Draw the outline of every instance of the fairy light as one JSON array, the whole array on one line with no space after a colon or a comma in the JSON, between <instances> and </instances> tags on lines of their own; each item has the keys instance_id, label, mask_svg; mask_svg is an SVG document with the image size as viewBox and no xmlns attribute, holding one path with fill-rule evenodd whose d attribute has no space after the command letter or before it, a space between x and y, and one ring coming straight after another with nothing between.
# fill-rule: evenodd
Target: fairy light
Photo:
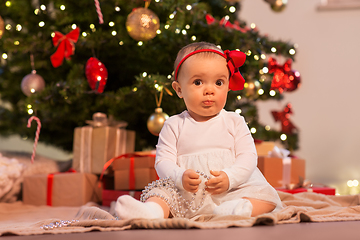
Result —
<instances>
[{"instance_id":1,"label":"fairy light","mask_svg":"<svg viewBox=\"0 0 360 240\"><path fill-rule=\"evenodd\" d=\"M237 96L237 100L241 100L242 97L239 95Z\"/></svg>"},{"instance_id":2,"label":"fairy light","mask_svg":"<svg viewBox=\"0 0 360 240\"><path fill-rule=\"evenodd\" d=\"M195 35L194 34L191 38L192 41L196 41L196 39L197 39Z\"/></svg>"},{"instance_id":3,"label":"fairy light","mask_svg":"<svg viewBox=\"0 0 360 240\"><path fill-rule=\"evenodd\" d=\"M29 115L33 114L33 109L28 109L28 111L27 111Z\"/></svg>"},{"instance_id":4,"label":"fairy light","mask_svg":"<svg viewBox=\"0 0 360 240\"><path fill-rule=\"evenodd\" d=\"M39 26L42 27L46 26L45 25L45 23L46 22L43 21L39 22Z\"/></svg>"},{"instance_id":5,"label":"fairy light","mask_svg":"<svg viewBox=\"0 0 360 240\"><path fill-rule=\"evenodd\" d=\"M90 29L94 29L95 27L95 25L94 24L90 24Z\"/></svg>"},{"instance_id":6,"label":"fairy light","mask_svg":"<svg viewBox=\"0 0 360 240\"><path fill-rule=\"evenodd\" d=\"M31 88L30 91L31 93L35 93L37 91L33 88Z\"/></svg>"},{"instance_id":7,"label":"fairy light","mask_svg":"<svg viewBox=\"0 0 360 240\"><path fill-rule=\"evenodd\" d=\"M223 18L227 21L229 21L230 18L229 15L227 15Z\"/></svg>"},{"instance_id":8,"label":"fairy light","mask_svg":"<svg viewBox=\"0 0 360 240\"><path fill-rule=\"evenodd\" d=\"M259 95L263 95L264 94L264 90L263 89L259 89L258 92Z\"/></svg>"},{"instance_id":9,"label":"fairy light","mask_svg":"<svg viewBox=\"0 0 360 240\"><path fill-rule=\"evenodd\" d=\"M14 45L18 46L20 43L20 42L16 40L15 42L14 40Z\"/></svg>"},{"instance_id":10,"label":"fairy light","mask_svg":"<svg viewBox=\"0 0 360 240\"><path fill-rule=\"evenodd\" d=\"M52 32L51 35L52 39L55 35L55 32Z\"/></svg>"},{"instance_id":11,"label":"fairy light","mask_svg":"<svg viewBox=\"0 0 360 240\"><path fill-rule=\"evenodd\" d=\"M142 75L144 77L148 76L147 75L147 72L143 72Z\"/></svg>"},{"instance_id":12,"label":"fairy light","mask_svg":"<svg viewBox=\"0 0 360 240\"><path fill-rule=\"evenodd\" d=\"M65 5L61 5L60 8L60 10L64 11L66 9Z\"/></svg>"},{"instance_id":13,"label":"fairy light","mask_svg":"<svg viewBox=\"0 0 360 240\"><path fill-rule=\"evenodd\" d=\"M284 141L287 139L287 135L285 134L281 134L280 138L283 142Z\"/></svg>"},{"instance_id":14,"label":"fairy light","mask_svg":"<svg viewBox=\"0 0 360 240\"><path fill-rule=\"evenodd\" d=\"M248 50L248 52L247 50L245 54L248 56L250 56L252 54L251 50Z\"/></svg>"},{"instance_id":15,"label":"fairy light","mask_svg":"<svg viewBox=\"0 0 360 240\"><path fill-rule=\"evenodd\" d=\"M74 29L78 28L77 27L77 25L76 24L72 24L71 28Z\"/></svg>"},{"instance_id":16,"label":"fairy light","mask_svg":"<svg viewBox=\"0 0 360 240\"><path fill-rule=\"evenodd\" d=\"M169 74L167 77L169 79L173 78L171 77L173 76Z\"/></svg>"},{"instance_id":17,"label":"fairy light","mask_svg":"<svg viewBox=\"0 0 360 240\"><path fill-rule=\"evenodd\" d=\"M160 85L156 83L155 85L154 83L154 88L158 90L159 91L161 91L161 86Z\"/></svg>"},{"instance_id":18,"label":"fairy light","mask_svg":"<svg viewBox=\"0 0 360 240\"><path fill-rule=\"evenodd\" d=\"M23 30L22 29L22 26L19 24L16 25L16 30L19 31Z\"/></svg>"},{"instance_id":19,"label":"fairy light","mask_svg":"<svg viewBox=\"0 0 360 240\"><path fill-rule=\"evenodd\" d=\"M269 71L270 70L266 67L263 67L262 69L263 73L268 73Z\"/></svg>"},{"instance_id":20,"label":"fairy light","mask_svg":"<svg viewBox=\"0 0 360 240\"><path fill-rule=\"evenodd\" d=\"M182 33L183 35L187 35L187 31L184 29L183 28Z\"/></svg>"},{"instance_id":21,"label":"fairy light","mask_svg":"<svg viewBox=\"0 0 360 240\"><path fill-rule=\"evenodd\" d=\"M251 29L255 29L256 28L256 24L255 23L251 23L250 26Z\"/></svg>"},{"instance_id":22,"label":"fairy light","mask_svg":"<svg viewBox=\"0 0 360 240\"><path fill-rule=\"evenodd\" d=\"M116 6L115 9L115 11L119 12L121 9L119 6Z\"/></svg>"},{"instance_id":23,"label":"fairy light","mask_svg":"<svg viewBox=\"0 0 360 240\"><path fill-rule=\"evenodd\" d=\"M181 32L180 29L176 28L178 29L175 29L175 33L178 34Z\"/></svg>"},{"instance_id":24,"label":"fairy light","mask_svg":"<svg viewBox=\"0 0 360 240\"><path fill-rule=\"evenodd\" d=\"M266 131L270 131L271 129L272 128L268 125L266 125L265 128Z\"/></svg>"},{"instance_id":25,"label":"fairy light","mask_svg":"<svg viewBox=\"0 0 360 240\"><path fill-rule=\"evenodd\" d=\"M40 11L39 9L35 9L34 12L35 15L38 15Z\"/></svg>"},{"instance_id":26,"label":"fairy light","mask_svg":"<svg viewBox=\"0 0 360 240\"><path fill-rule=\"evenodd\" d=\"M294 55L296 53L295 49L290 49L289 52L290 55Z\"/></svg>"},{"instance_id":27,"label":"fairy light","mask_svg":"<svg viewBox=\"0 0 360 240\"><path fill-rule=\"evenodd\" d=\"M142 46L143 44L142 40L141 42L140 40L138 43L138 46Z\"/></svg>"},{"instance_id":28,"label":"fairy light","mask_svg":"<svg viewBox=\"0 0 360 240\"><path fill-rule=\"evenodd\" d=\"M117 32L116 31L112 31L111 35L112 33L112 36L116 36L117 34Z\"/></svg>"},{"instance_id":29,"label":"fairy light","mask_svg":"<svg viewBox=\"0 0 360 240\"><path fill-rule=\"evenodd\" d=\"M252 127L250 130L252 134L255 134L257 130L255 129L257 128Z\"/></svg>"},{"instance_id":30,"label":"fairy light","mask_svg":"<svg viewBox=\"0 0 360 240\"><path fill-rule=\"evenodd\" d=\"M266 55L265 54L261 54L261 59L266 59Z\"/></svg>"},{"instance_id":31,"label":"fairy light","mask_svg":"<svg viewBox=\"0 0 360 240\"><path fill-rule=\"evenodd\" d=\"M353 180L353 186L355 187L359 186L359 181L357 180Z\"/></svg>"},{"instance_id":32,"label":"fairy light","mask_svg":"<svg viewBox=\"0 0 360 240\"><path fill-rule=\"evenodd\" d=\"M258 61L259 60L259 56L258 55L254 55L254 59Z\"/></svg>"},{"instance_id":33,"label":"fairy light","mask_svg":"<svg viewBox=\"0 0 360 240\"><path fill-rule=\"evenodd\" d=\"M110 27L114 27L115 23L112 21L110 21L109 24Z\"/></svg>"},{"instance_id":34,"label":"fairy light","mask_svg":"<svg viewBox=\"0 0 360 240\"><path fill-rule=\"evenodd\" d=\"M155 2L159 3L161 1L159 0L155 0Z\"/></svg>"},{"instance_id":35,"label":"fairy light","mask_svg":"<svg viewBox=\"0 0 360 240\"><path fill-rule=\"evenodd\" d=\"M269 95L270 93L270 96L274 97L276 95L276 91L274 90L270 90Z\"/></svg>"},{"instance_id":36,"label":"fairy light","mask_svg":"<svg viewBox=\"0 0 360 240\"><path fill-rule=\"evenodd\" d=\"M169 19L174 19L175 15L173 13L169 15Z\"/></svg>"},{"instance_id":37,"label":"fairy light","mask_svg":"<svg viewBox=\"0 0 360 240\"><path fill-rule=\"evenodd\" d=\"M237 109L236 108L235 113L240 114L241 114L242 110L241 109Z\"/></svg>"},{"instance_id":38,"label":"fairy light","mask_svg":"<svg viewBox=\"0 0 360 240\"><path fill-rule=\"evenodd\" d=\"M3 53L2 56L3 59L7 59L8 57L9 56L5 53Z\"/></svg>"},{"instance_id":39,"label":"fairy light","mask_svg":"<svg viewBox=\"0 0 360 240\"><path fill-rule=\"evenodd\" d=\"M82 35L83 37L87 37L87 33L85 32L83 32Z\"/></svg>"},{"instance_id":40,"label":"fairy light","mask_svg":"<svg viewBox=\"0 0 360 240\"><path fill-rule=\"evenodd\" d=\"M158 35L161 34L161 30L159 28L156 32Z\"/></svg>"},{"instance_id":41,"label":"fairy light","mask_svg":"<svg viewBox=\"0 0 360 240\"><path fill-rule=\"evenodd\" d=\"M119 41L119 45L121 46L125 43L123 41Z\"/></svg>"},{"instance_id":42,"label":"fairy light","mask_svg":"<svg viewBox=\"0 0 360 240\"><path fill-rule=\"evenodd\" d=\"M190 25L188 24L184 27L188 30L190 29Z\"/></svg>"},{"instance_id":43,"label":"fairy light","mask_svg":"<svg viewBox=\"0 0 360 240\"><path fill-rule=\"evenodd\" d=\"M43 3L40 7L41 10L45 11L46 9L46 7Z\"/></svg>"},{"instance_id":44,"label":"fairy light","mask_svg":"<svg viewBox=\"0 0 360 240\"><path fill-rule=\"evenodd\" d=\"M192 8L192 6L191 5L187 5L186 8L189 12Z\"/></svg>"},{"instance_id":45,"label":"fairy light","mask_svg":"<svg viewBox=\"0 0 360 240\"><path fill-rule=\"evenodd\" d=\"M236 12L236 8L233 6L232 5L229 9L229 12L233 13Z\"/></svg>"},{"instance_id":46,"label":"fairy light","mask_svg":"<svg viewBox=\"0 0 360 240\"><path fill-rule=\"evenodd\" d=\"M27 106L28 109L32 108L32 106L33 105L29 104Z\"/></svg>"},{"instance_id":47,"label":"fairy light","mask_svg":"<svg viewBox=\"0 0 360 240\"><path fill-rule=\"evenodd\" d=\"M8 7L12 6L11 5L11 1L6 1L5 5Z\"/></svg>"},{"instance_id":48,"label":"fairy light","mask_svg":"<svg viewBox=\"0 0 360 240\"><path fill-rule=\"evenodd\" d=\"M5 27L6 30L11 30L12 28L13 27L9 24L8 23Z\"/></svg>"},{"instance_id":49,"label":"fairy light","mask_svg":"<svg viewBox=\"0 0 360 240\"><path fill-rule=\"evenodd\" d=\"M169 29L170 25L168 24L167 23L164 27L165 29Z\"/></svg>"},{"instance_id":50,"label":"fairy light","mask_svg":"<svg viewBox=\"0 0 360 240\"><path fill-rule=\"evenodd\" d=\"M271 50L271 52L275 53L276 51L277 53L277 49L274 47L272 47Z\"/></svg>"}]
</instances>

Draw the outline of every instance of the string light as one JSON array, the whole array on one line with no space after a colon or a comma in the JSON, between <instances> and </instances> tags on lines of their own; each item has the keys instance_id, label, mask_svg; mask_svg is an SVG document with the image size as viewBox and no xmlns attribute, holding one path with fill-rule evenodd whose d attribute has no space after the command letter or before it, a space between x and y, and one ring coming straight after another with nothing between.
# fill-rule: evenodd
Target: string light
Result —
<instances>
[{"instance_id":1,"label":"string light","mask_svg":"<svg viewBox=\"0 0 360 240\"><path fill-rule=\"evenodd\" d=\"M12 28L13 27L9 24L8 23L5 27L6 30L11 30Z\"/></svg>"},{"instance_id":2,"label":"string light","mask_svg":"<svg viewBox=\"0 0 360 240\"><path fill-rule=\"evenodd\" d=\"M6 1L5 5L8 7L12 6L11 5L11 1Z\"/></svg>"},{"instance_id":3,"label":"string light","mask_svg":"<svg viewBox=\"0 0 360 240\"><path fill-rule=\"evenodd\" d=\"M165 29L169 29L170 25L168 24L167 23L164 27Z\"/></svg>"},{"instance_id":4,"label":"string light","mask_svg":"<svg viewBox=\"0 0 360 240\"><path fill-rule=\"evenodd\" d=\"M116 6L115 9L115 11L119 12L121 9L119 6Z\"/></svg>"},{"instance_id":5,"label":"string light","mask_svg":"<svg viewBox=\"0 0 360 240\"><path fill-rule=\"evenodd\" d=\"M276 95L276 91L274 90L270 90L269 94L271 95L269 96L275 96Z\"/></svg>"},{"instance_id":6,"label":"string light","mask_svg":"<svg viewBox=\"0 0 360 240\"><path fill-rule=\"evenodd\" d=\"M265 128L266 131L270 131L271 127L268 125L266 125Z\"/></svg>"},{"instance_id":7,"label":"string light","mask_svg":"<svg viewBox=\"0 0 360 240\"><path fill-rule=\"evenodd\" d=\"M232 5L229 9L230 12L232 13L236 12L236 8L233 6Z\"/></svg>"},{"instance_id":8,"label":"string light","mask_svg":"<svg viewBox=\"0 0 360 240\"><path fill-rule=\"evenodd\" d=\"M255 134L257 130L255 129L257 128L252 127L250 130L252 134Z\"/></svg>"},{"instance_id":9,"label":"string light","mask_svg":"<svg viewBox=\"0 0 360 240\"><path fill-rule=\"evenodd\" d=\"M112 27L116 24L112 21L110 21L109 24L110 27Z\"/></svg>"},{"instance_id":10,"label":"string light","mask_svg":"<svg viewBox=\"0 0 360 240\"><path fill-rule=\"evenodd\" d=\"M224 18L227 22L230 18L227 14Z\"/></svg>"},{"instance_id":11,"label":"string light","mask_svg":"<svg viewBox=\"0 0 360 240\"><path fill-rule=\"evenodd\" d=\"M142 76L145 77L147 76L147 72L143 72Z\"/></svg>"},{"instance_id":12,"label":"string light","mask_svg":"<svg viewBox=\"0 0 360 240\"><path fill-rule=\"evenodd\" d=\"M175 33L178 34L180 33L180 29L176 28L178 29L175 29Z\"/></svg>"},{"instance_id":13,"label":"string light","mask_svg":"<svg viewBox=\"0 0 360 240\"><path fill-rule=\"evenodd\" d=\"M8 57L9 56L5 53L3 53L2 56L3 59L7 59Z\"/></svg>"},{"instance_id":14,"label":"string light","mask_svg":"<svg viewBox=\"0 0 360 240\"><path fill-rule=\"evenodd\" d=\"M83 32L82 35L83 37L87 37L87 33L85 32Z\"/></svg>"},{"instance_id":15,"label":"string light","mask_svg":"<svg viewBox=\"0 0 360 240\"><path fill-rule=\"evenodd\" d=\"M28 109L28 111L27 111L29 115L33 114L33 109Z\"/></svg>"},{"instance_id":16,"label":"string light","mask_svg":"<svg viewBox=\"0 0 360 240\"><path fill-rule=\"evenodd\" d=\"M120 41L119 44L121 46L125 43L122 41Z\"/></svg>"},{"instance_id":17,"label":"string light","mask_svg":"<svg viewBox=\"0 0 360 240\"><path fill-rule=\"evenodd\" d=\"M60 8L60 10L64 11L66 9L65 5L61 5Z\"/></svg>"},{"instance_id":18,"label":"string light","mask_svg":"<svg viewBox=\"0 0 360 240\"><path fill-rule=\"evenodd\" d=\"M161 34L161 30L159 28L156 32L158 35Z\"/></svg>"},{"instance_id":19,"label":"string light","mask_svg":"<svg viewBox=\"0 0 360 240\"><path fill-rule=\"evenodd\" d=\"M252 54L251 50L248 50L245 54L248 56L250 56Z\"/></svg>"},{"instance_id":20,"label":"string light","mask_svg":"<svg viewBox=\"0 0 360 240\"><path fill-rule=\"evenodd\" d=\"M21 43L18 41L14 41L14 45L19 45Z\"/></svg>"},{"instance_id":21,"label":"string light","mask_svg":"<svg viewBox=\"0 0 360 240\"><path fill-rule=\"evenodd\" d=\"M185 27L187 30L190 29L190 25L188 23Z\"/></svg>"},{"instance_id":22,"label":"string light","mask_svg":"<svg viewBox=\"0 0 360 240\"><path fill-rule=\"evenodd\" d=\"M112 33L112 36L116 36L117 34L117 32L116 31L112 31L111 35Z\"/></svg>"},{"instance_id":23,"label":"string light","mask_svg":"<svg viewBox=\"0 0 360 240\"><path fill-rule=\"evenodd\" d=\"M46 10L46 6L42 4L40 7L41 10L45 11Z\"/></svg>"},{"instance_id":24,"label":"string light","mask_svg":"<svg viewBox=\"0 0 360 240\"><path fill-rule=\"evenodd\" d=\"M271 50L271 52L275 53L276 51L277 53L277 49L274 47L272 47Z\"/></svg>"},{"instance_id":25,"label":"string light","mask_svg":"<svg viewBox=\"0 0 360 240\"><path fill-rule=\"evenodd\" d=\"M239 95L237 96L237 100L241 100L242 97Z\"/></svg>"},{"instance_id":26,"label":"string light","mask_svg":"<svg viewBox=\"0 0 360 240\"><path fill-rule=\"evenodd\" d=\"M241 109L237 109L236 108L235 113L240 114L241 114L242 110Z\"/></svg>"},{"instance_id":27,"label":"string light","mask_svg":"<svg viewBox=\"0 0 360 240\"><path fill-rule=\"evenodd\" d=\"M266 59L266 55L265 54L261 54L261 59Z\"/></svg>"},{"instance_id":28,"label":"string light","mask_svg":"<svg viewBox=\"0 0 360 240\"><path fill-rule=\"evenodd\" d=\"M259 56L258 55L254 55L254 59L258 61L259 60Z\"/></svg>"},{"instance_id":29,"label":"string light","mask_svg":"<svg viewBox=\"0 0 360 240\"><path fill-rule=\"evenodd\" d=\"M263 89L259 89L258 92L259 95L263 95L264 94L264 90Z\"/></svg>"},{"instance_id":30,"label":"string light","mask_svg":"<svg viewBox=\"0 0 360 240\"><path fill-rule=\"evenodd\" d=\"M190 11L192 8L192 6L191 5L187 5L186 8L186 9Z\"/></svg>"},{"instance_id":31,"label":"string light","mask_svg":"<svg viewBox=\"0 0 360 240\"><path fill-rule=\"evenodd\" d=\"M183 35L187 35L187 31L184 29L183 28L182 33Z\"/></svg>"},{"instance_id":32,"label":"string light","mask_svg":"<svg viewBox=\"0 0 360 240\"><path fill-rule=\"evenodd\" d=\"M169 19L173 19L175 16L173 13L169 15Z\"/></svg>"},{"instance_id":33,"label":"string light","mask_svg":"<svg viewBox=\"0 0 360 240\"><path fill-rule=\"evenodd\" d=\"M23 30L22 29L22 26L19 24L16 25L16 30L19 31Z\"/></svg>"},{"instance_id":34,"label":"string light","mask_svg":"<svg viewBox=\"0 0 360 240\"><path fill-rule=\"evenodd\" d=\"M256 28L256 24L255 23L251 23L250 27L252 28L250 29L255 29Z\"/></svg>"},{"instance_id":35,"label":"string light","mask_svg":"<svg viewBox=\"0 0 360 240\"><path fill-rule=\"evenodd\" d=\"M140 40L138 43L138 46L142 46L143 44L142 40L141 42Z\"/></svg>"},{"instance_id":36,"label":"string light","mask_svg":"<svg viewBox=\"0 0 360 240\"><path fill-rule=\"evenodd\" d=\"M137 87L135 87L131 90L134 92L138 91L137 90Z\"/></svg>"},{"instance_id":37,"label":"string light","mask_svg":"<svg viewBox=\"0 0 360 240\"><path fill-rule=\"evenodd\" d=\"M290 49L289 52L290 55L294 55L296 53L295 49Z\"/></svg>"},{"instance_id":38,"label":"string light","mask_svg":"<svg viewBox=\"0 0 360 240\"><path fill-rule=\"evenodd\" d=\"M269 69L267 67L263 67L262 70L263 73L268 73Z\"/></svg>"},{"instance_id":39,"label":"string light","mask_svg":"<svg viewBox=\"0 0 360 240\"><path fill-rule=\"evenodd\" d=\"M77 27L77 25L76 24L72 24L71 28L74 29L78 28Z\"/></svg>"},{"instance_id":40,"label":"string light","mask_svg":"<svg viewBox=\"0 0 360 240\"><path fill-rule=\"evenodd\" d=\"M287 135L285 134L281 134L280 138L283 142L284 141L287 139Z\"/></svg>"},{"instance_id":41,"label":"string light","mask_svg":"<svg viewBox=\"0 0 360 240\"><path fill-rule=\"evenodd\" d=\"M39 26L42 27L46 26L45 25L45 22L41 21L40 23L39 21Z\"/></svg>"},{"instance_id":42,"label":"string light","mask_svg":"<svg viewBox=\"0 0 360 240\"><path fill-rule=\"evenodd\" d=\"M193 35L191 38L192 41L196 41L196 36Z\"/></svg>"}]
</instances>

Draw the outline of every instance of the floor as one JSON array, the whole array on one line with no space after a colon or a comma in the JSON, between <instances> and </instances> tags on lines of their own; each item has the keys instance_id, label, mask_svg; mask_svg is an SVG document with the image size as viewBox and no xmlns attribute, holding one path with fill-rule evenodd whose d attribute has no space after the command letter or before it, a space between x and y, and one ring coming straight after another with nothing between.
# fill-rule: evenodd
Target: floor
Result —
<instances>
[{"instance_id":1,"label":"floor","mask_svg":"<svg viewBox=\"0 0 360 240\"><path fill-rule=\"evenodd\" d=\"M175 240L182 240L186 239L191 240L196 239L215 240L273 240L313 240L360 240L360 221L347 221L345 222L308 223L287 224L272 226L258 226L246 228L208 229L210 230L198 229L180 229L146 230L142 229L138 230L130 230L107 232L95 232L53 235L16 236L6 236L0 237L0 240L41 240L45 239L56 240L71 240L84 239L89 240L108 239L140 240L144 239L149 240L160 240L164 239Z\"/></svg>"}]
</instances>

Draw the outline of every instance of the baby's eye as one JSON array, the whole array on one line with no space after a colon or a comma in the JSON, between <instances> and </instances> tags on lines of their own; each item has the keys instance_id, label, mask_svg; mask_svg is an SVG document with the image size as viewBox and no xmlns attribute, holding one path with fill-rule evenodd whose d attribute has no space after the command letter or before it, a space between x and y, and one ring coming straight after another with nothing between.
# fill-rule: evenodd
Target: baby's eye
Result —
<instances>
[{"instance_id":1,"label":"baby's eye","mask_svg":"<svg viewBox=\"0 0 360 240\"><path fill-rule=\"evenodd\" d=\"M217 80L216 83L217 86L221 86L225 83L221 80Z\"/></svg>"},{"instance_id":2,"label":"baby's eye","mask_svg":"<svg viewBox=\"0 0 360 240\"><path fill-rule=\"evenodd\" d=\"M194 84L194 85L198 86L202 84L201 80L198 79L193 82Z\"/></svg>"}]
</instances>

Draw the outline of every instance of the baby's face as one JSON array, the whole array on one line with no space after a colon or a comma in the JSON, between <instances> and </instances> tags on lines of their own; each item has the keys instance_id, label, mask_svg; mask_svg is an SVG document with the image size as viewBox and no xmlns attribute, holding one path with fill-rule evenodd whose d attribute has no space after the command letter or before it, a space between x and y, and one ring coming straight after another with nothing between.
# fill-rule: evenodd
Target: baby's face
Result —
<instances>
[{"instance_id":1,"label":"baby's face","mask_svg":"<svg viewBox=\"0 0 360 240\"><path fill-rule=\"evenodd\" d=\"M229 71L228 71L226 59L220 55L214 54L204 56L201 54L196 54L185 60L178 75L178 82L173 82L173 86L180 98L183 98L190 115L197 121L205 121L217 115L225 106L229 87Z\"/></svg>"}]
</instances>

